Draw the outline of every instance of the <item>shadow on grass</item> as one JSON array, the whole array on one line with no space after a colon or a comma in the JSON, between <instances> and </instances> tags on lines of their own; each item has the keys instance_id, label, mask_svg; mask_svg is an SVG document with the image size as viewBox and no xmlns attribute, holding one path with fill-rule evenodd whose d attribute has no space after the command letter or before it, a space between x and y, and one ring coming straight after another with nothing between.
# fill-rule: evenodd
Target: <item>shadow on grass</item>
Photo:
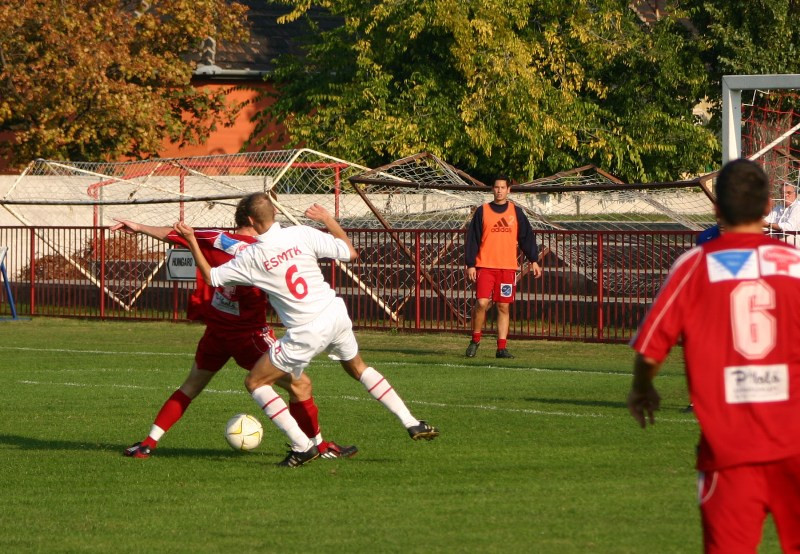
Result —
<instances>
[{"instance_id":1,"label":"shadow on grass","mask_svg":"<svg viewBox=\"0 0 800 554\"><path fill-rule=\"evenodd\" d=\"M65 450L86 451L90 450L117 453L121 456L123 451L131 444L120 444L44 439L14 435L0 434L0 446L8 445L27 450L41 450L50 451ZM166 447L158 450L158 457L194 457L225 459L237 457L248 454L222 449L194 448L174 448ZM276 452L275 457L280 456Z\"/></svg>"},{"instance_id":2,"label":"shadow on grass","mask_svg":"<svg viewBox=\"0 0 800 554\"><path fill-rule=\"evenodd\" d=\"M199 448L175 448L167 446L157 449L153 455L154 458L160 458L169 459L173 458L202 459L213 461L225 461L234 459L251 457L252 461L269 465L276 464L284 458L286 451L277 449L265 449L263 444L256 452L238 452L224 448L219 449ZM123 450L131 444L120 444L44 439L14 435L0 434L0 447L7 445L25 450L55 451L62 450L111 452L122 457ZM378 463L393 462L393 458L380 457L362 461ZM325 460L326 465L333 460ZM337 463L345 459L332 461Z\"/></svg>"},{"instance_id":3,"label":"shadow on grass","mask_svg":"<svg viewBox=\"0 0 800 554\"><path fill-rule=\"evenodd\" d=\"M573 405L587 407L599 407L623 409L627 411L627 404L623 401L617 402L594 400L568 399L545 398L531 397L527 397L523 399L528 402L534 402L553 405Z\"/></svg>"}]
</instances>

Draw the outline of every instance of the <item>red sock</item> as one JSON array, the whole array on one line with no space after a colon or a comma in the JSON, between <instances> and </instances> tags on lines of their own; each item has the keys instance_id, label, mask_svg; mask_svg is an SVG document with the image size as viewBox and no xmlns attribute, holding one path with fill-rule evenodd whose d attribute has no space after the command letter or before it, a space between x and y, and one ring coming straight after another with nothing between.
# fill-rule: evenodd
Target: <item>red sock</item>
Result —
<instances>
[{"instance_id":1,"label":"red sock","mask_svg":"<svg viewBox=\"0 0 800 554\"><path fill-rule=\"evenodd\" d=\"M318 419L318 409L314 402L313 396L307 400L299 402L293 402L289 404L289 411L292 416L297 422L302 431L312 440L320 433L320 429Z\"/></svg>"},{"instance_id":2,"label":"red sock","mask_svg":"<svg viewBox=\"0 0 800 554\"><path fill-rule=\"evenodd\" d=\"M179 388L168 398L155 418L154 424L162 429L166 432L182 417L192 400L184 393ZM157 442L148 436L141 444L152 448L156 446Z\"/></svg>"},{"instance_id":3,"label":"red sock","mask_svg":"<svg viewBox=\"0 0 800 554\"><path fill-rule=\"evenodd\" d=\"M473 332L472 337L472 341L476 343L479 343L481 339L482 332L480 331L478 332Z\"/></svg>"},{"instance_id":4,"label":"red sock","mask_svg":"<svg viewBox=\"0 0 800 554\"><path fill-rule=\"evenodd\" d=\"M500 350L505 349L507 344L507 339L497 339L497 349Z\"/></svg>"}]
</instances>

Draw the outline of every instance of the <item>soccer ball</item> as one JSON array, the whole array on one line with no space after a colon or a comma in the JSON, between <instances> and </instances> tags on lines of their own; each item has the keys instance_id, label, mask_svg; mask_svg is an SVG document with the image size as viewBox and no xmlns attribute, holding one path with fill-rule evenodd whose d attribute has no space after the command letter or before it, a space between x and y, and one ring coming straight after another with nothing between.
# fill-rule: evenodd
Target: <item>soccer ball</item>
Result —
<instances>
[{"instance_id":1,"label":"soccer ball","mask_svg":"<svg viewBox=\"0 0 800 554\"><path fill-rule=\"evenodd\" d=\"M247 451L255 449L261 442L263 434L263 428L261 422L256 418L248 414L241 413L234 416L227 422L224 435L228 443L234 450L243 451Z\"/></svg>"}]
</instances>

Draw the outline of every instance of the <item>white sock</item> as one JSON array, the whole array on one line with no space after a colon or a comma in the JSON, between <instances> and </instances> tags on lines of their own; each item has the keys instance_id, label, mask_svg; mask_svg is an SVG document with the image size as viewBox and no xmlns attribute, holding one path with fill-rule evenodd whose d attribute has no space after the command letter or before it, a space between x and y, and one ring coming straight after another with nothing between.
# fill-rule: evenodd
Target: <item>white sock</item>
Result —
<instances>
[{"instance_id":1,"label":"white sock","mask_svg":"<svg viewBox=\"0 0 800 554\"><path fill-rule=\"evenodd\" d=\"M414 418L402 400L383 376L372 367L367 367L361 375L360 381L370 394L372 396L381 403L399 419L406 428L417 425L420 421Z\"/></svg>"},{"instance_id":2,"label":"white sock","mask_svg":"<svg viewBox=\"0 0 800 554\"><path fill-rule=\"evenodd\" d=\"M296 421L291 415L285 402L274 390L270 385L264 385L253 391L251 395L255 401L264 412L267 417L284 433L292 444L292 450L305 452L315 444L311 441L300 428Z\"/></svg>"},{"instance_id":3,"label":"white sock","mask_svg":"<svg viewBox=\"0 0 800 554\"><path fill-rule=\"evenodd\" d=\"M150 432L148 436L153 440L157 442L162 438L166 431L160 427L156 425L152 425Z\"/></svg>"}]
</instances>

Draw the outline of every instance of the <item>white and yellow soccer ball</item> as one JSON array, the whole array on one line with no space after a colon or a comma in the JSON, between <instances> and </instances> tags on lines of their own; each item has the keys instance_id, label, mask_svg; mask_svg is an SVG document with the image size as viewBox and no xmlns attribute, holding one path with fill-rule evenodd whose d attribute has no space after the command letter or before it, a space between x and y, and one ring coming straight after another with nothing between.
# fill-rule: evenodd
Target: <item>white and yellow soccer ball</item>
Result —
<instances>
[{"instance_id":1,"label":"white and yellow soccer ball","mask_svg":"<svg viewBox=\"0 0 800 554\"><path fill-rule=\"evenodd\" d=\"M263 435L263 428L261 422L255 417L248 414L241 413L236 415L229 419L226 425L224 434L228 443L234 450L243 451L249 451L255 449L261 442Z\"/></svg>"}]
</instances>

